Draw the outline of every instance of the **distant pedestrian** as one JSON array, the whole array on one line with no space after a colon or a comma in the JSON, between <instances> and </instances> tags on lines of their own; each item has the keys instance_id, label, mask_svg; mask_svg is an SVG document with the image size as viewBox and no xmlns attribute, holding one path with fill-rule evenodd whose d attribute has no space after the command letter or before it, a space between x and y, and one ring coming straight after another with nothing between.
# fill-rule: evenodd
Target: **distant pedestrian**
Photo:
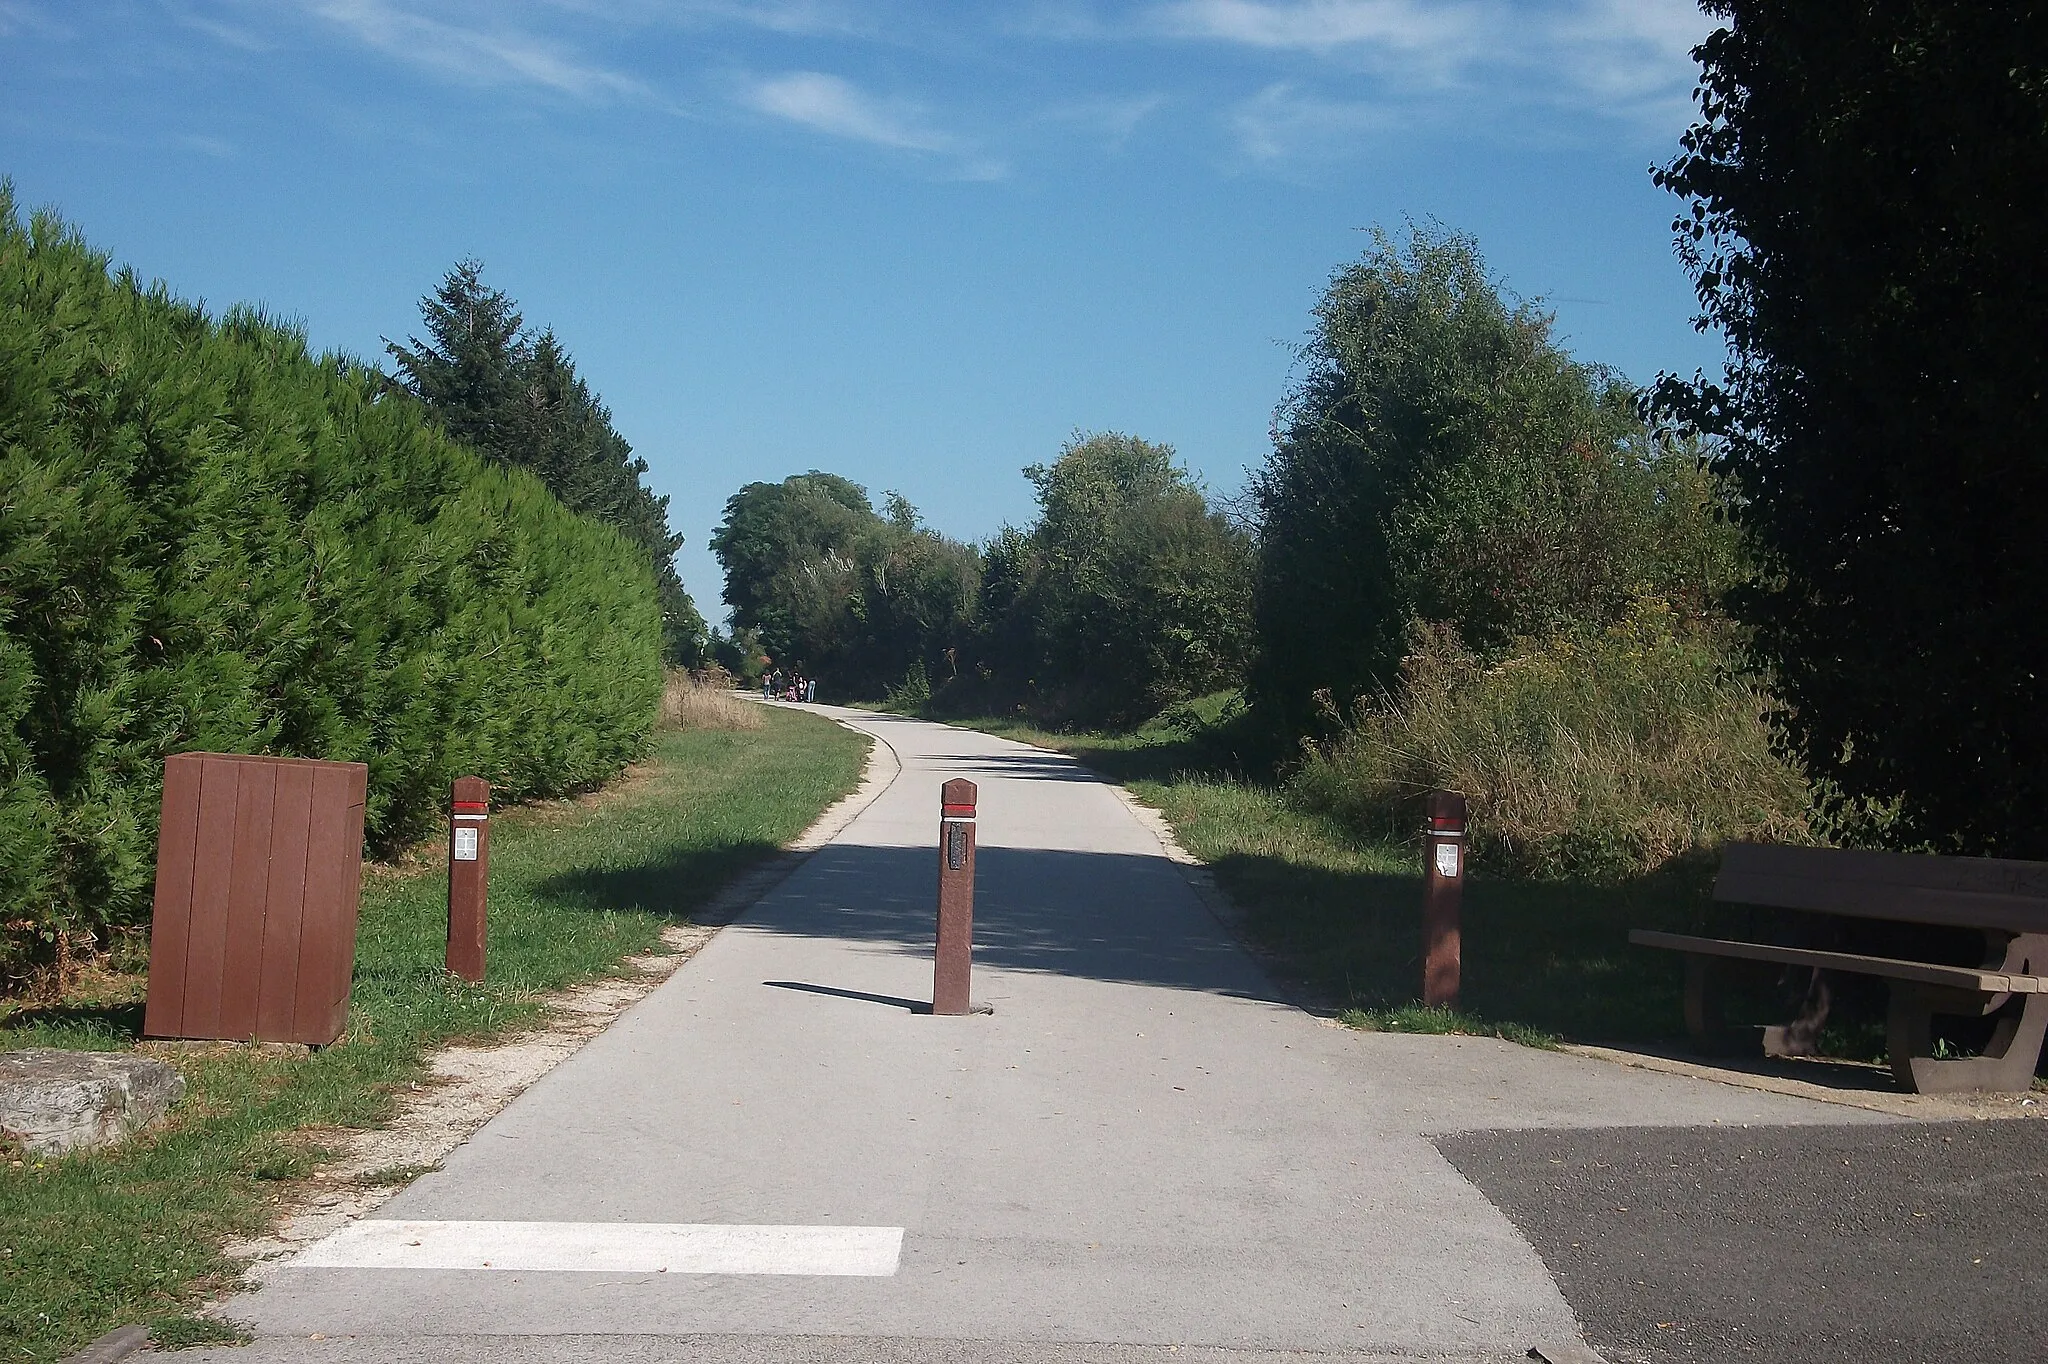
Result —
<instances>
[{"instance_id":1,"label":"distant pedestrian","mask_svg":"<svg viewBox=\"0 0 2048 1364\"><path fill-rule=\"evenodd\" d=\"M807 679L806 684L806 692L805 699L807 703L815 703L816 697L816 683L815 679Z\"/></svg>"}]
</instances>

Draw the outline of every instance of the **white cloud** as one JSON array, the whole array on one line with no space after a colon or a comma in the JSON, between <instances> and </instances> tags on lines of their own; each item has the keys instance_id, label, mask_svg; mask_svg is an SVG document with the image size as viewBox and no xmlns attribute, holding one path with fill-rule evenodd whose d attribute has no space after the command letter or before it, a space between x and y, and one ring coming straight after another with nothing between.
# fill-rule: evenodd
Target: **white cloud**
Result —
<instances>
[{"instance_id":1,"label":"white cloud","mask_svg":"<svg viewBox=\"0 0 2048 1364\"><path fill-rule=\"evenodd\" d=\"M523 85L537 87L587 102L634 101L658 102L650 88L635 78L580 59L565 47L534 34L511 28L472 28L406 12L383 0L309 0L310 12L345 30L365 45L414 64L474 85Z\"/></svg>"},{"instance_id":2,"label":"white cloud","mask_svg":"<svg viewBox=\"0 0 2048 1364\"><path fill-rule=\"evenodd\" d=\"M750 109L831 136L892 149L941 155L956 159L964 179L997 179L1006 172L1000 163L975 153L962 139L932 126L923 107L911 101L874 97L842 77L815 71L799 71L752 81L741 91L740 102Z\"/></svg>"}]
</instances>

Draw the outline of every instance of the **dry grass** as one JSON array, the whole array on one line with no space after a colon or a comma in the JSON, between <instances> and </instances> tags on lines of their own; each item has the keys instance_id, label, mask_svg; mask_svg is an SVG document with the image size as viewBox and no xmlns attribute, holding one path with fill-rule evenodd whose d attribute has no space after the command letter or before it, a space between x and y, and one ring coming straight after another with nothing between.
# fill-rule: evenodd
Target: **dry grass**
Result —
<instances>
[{"instance_id":1,"label":"dry grass","mask_svg":"<svg viewBox=\"0 0 2048 1364\"><path fill-rule=\"evenodd\" d=\"M658 729L681 731L750 731L762 728L763 718L759 707L732 694L733 680L716 669L694 674L686 670L674 669L667 672L658 720Z\"/></svg>"}]
</instances>

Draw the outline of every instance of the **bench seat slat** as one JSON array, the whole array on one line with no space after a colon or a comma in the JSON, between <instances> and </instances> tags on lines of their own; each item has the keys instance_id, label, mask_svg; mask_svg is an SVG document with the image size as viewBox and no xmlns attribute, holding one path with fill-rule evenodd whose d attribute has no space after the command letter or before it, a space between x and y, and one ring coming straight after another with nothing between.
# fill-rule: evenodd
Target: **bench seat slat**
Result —
<instances>
[{"instance_id":1,"label":"bench seat slat","mask_svg":"<svg viewBox=\"0 0 2048 1364\"><path fill-rule=\"evenodd\" d=\"M1697 937L1646 930L1631 930L1628 940L1633 944L1699 955L1720 956L1816 967L1988 993L2048 993L2048 977L1828 951Z\"/></svg>"}]
</instances>

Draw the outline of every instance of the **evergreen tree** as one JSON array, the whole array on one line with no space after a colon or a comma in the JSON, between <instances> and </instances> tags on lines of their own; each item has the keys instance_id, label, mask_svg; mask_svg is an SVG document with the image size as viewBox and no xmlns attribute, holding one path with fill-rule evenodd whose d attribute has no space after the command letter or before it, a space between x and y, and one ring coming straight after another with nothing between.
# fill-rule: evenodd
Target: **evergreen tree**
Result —
<instances>
[{"instance_id":1,"label":"evergreen tree","mask_svg":"<svg viewBox=\"0 0 2048 1364\"><path fill-rule=\"evenodd\" d=\"M610 412L582 378L551 328L536 334L526 330L516 304L505 293L484 284L479 261L465 259L451 269L434 295L420 301L429 339L410 338L407 345L386 342L404 387L424 402L450 433L493 460L530 469L570 509L611 526L648 554L661 600L666 654L671 662L694 664L703 660L706 626L674 568L673 556L684 540L667 527L668 498L654 494L642 481L649 468L613 425Z\"/></svg>"},{"instance_id":2,"label":"evergreen tree","mask_svg":"<svg viewBox=\"0 0 2048 1364\"><path fill-rule=\"evenodd\" d=\"M421 300L421 310L431 341L410 338L405 347L387 341L386 349L397 363L403 385L428 406L448 432L488 457L507 463L524 463L511 430L522 356L522 318L513 301L501 291L483 285L480 261L465 259L451 269L434 295Z\"/></svg>"}]
</instances>

